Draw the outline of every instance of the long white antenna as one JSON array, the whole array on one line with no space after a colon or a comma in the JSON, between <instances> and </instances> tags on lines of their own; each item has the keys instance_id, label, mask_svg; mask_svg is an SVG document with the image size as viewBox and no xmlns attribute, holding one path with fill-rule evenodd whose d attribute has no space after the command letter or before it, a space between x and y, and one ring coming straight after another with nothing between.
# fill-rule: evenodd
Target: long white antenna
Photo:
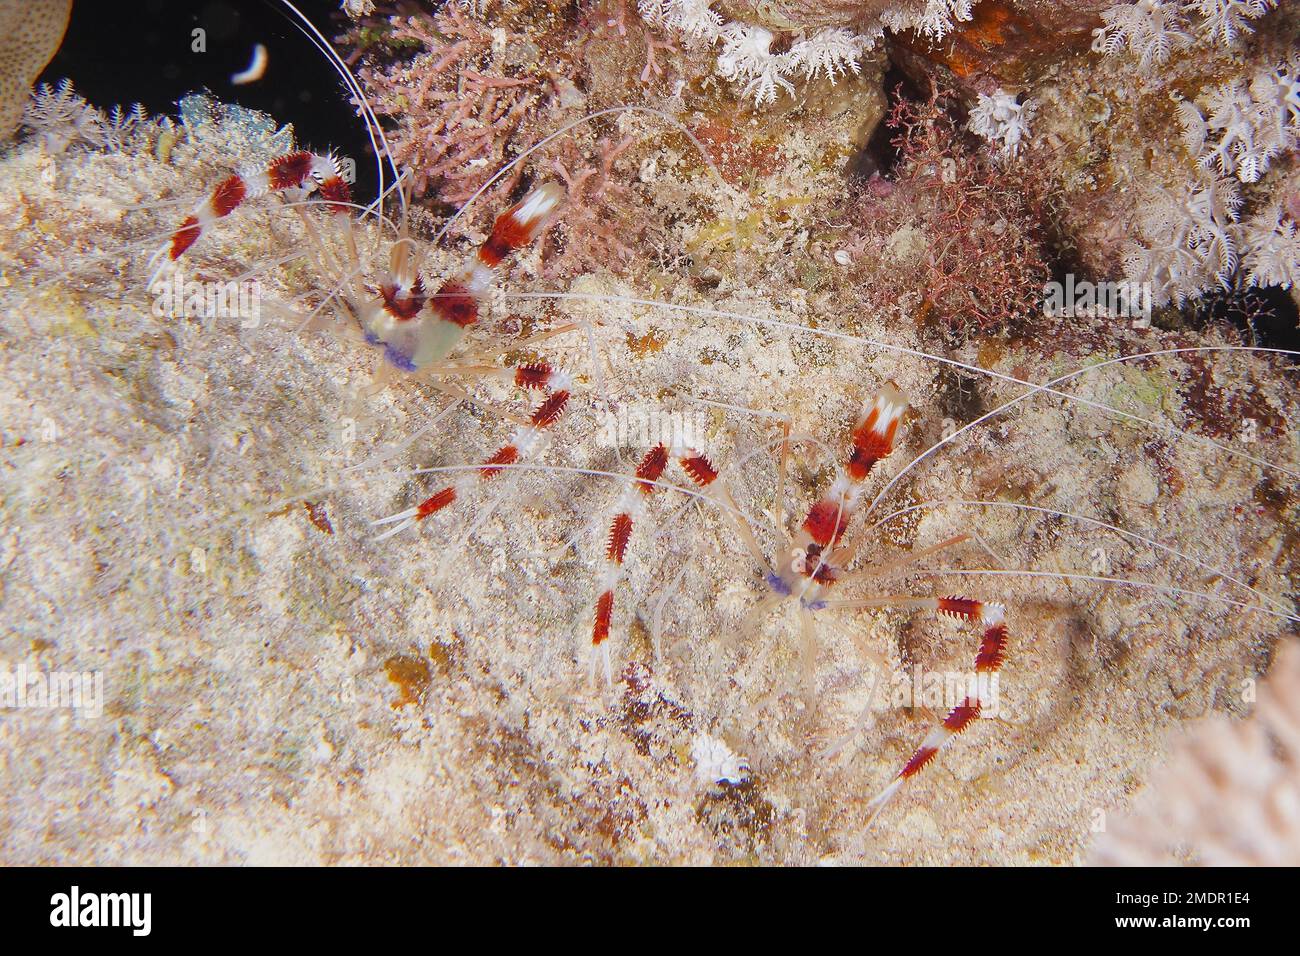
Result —
<instances>
[{"instance_id":1,"label":"long white antenna","mask_svg":"<svg viewBox=\"0 0 1300 956\"><path fill-rule=\"evenodd\" d=\"M386 157L393 170L394 177L400 181L401 176L392 157L391 149L375 113L354 74L310 19L289 0L280 0L299 22L295 24L326 57L347 86L361 110L376 158L378 177L378 189L381 197L386 193L383 161ZM398 194L404 218L406 211L405 196L399 189Z\"/></svg>"}]
</instances>

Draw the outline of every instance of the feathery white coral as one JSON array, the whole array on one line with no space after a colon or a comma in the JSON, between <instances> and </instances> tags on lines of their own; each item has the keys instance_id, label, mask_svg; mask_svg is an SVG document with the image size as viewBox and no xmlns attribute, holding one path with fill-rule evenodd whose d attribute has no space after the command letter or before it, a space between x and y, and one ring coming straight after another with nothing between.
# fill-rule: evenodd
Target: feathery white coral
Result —
<instances>
[{"instance_id":1,"label":"feathery white coral","mask_svg":"<svg viewBox=\"0 0 1300 956\"><path fill-rule=\"evenodd\" d=\"M137 103L129 110L123 110L118 104L113 107L103 122L102 131L104 145L113 150L121 150L138 137L156 134L159 130L173 126L169 118L151 119L141 103Z\"/></svg>"},{"instance_id":2,"label":"feathery white coral","mask_svg":"<svg viewBox=\"0 0 1300 956\"><path fill-rule=\"evenodd\" d=\"M1249 85L1240 80L1215 87L1202 97L1208 112L1204 113L1194 104L1186 101L1179 104L1178 117L1183 129L1183 137L1190 154L1204 167L1214 166L1223 176L1235 173L1242 182L1255 183L1268 169L1272 159L1295 146L1300 137L1300 82L1297 58L1272 70L1258 72Z\"/></svg>"},{"instance_id":3,"label":"feathery white coral","mask_svg":"<svg viewBox=\"0 0 1300 956\"><path fill-rule=\"evenodd\" d=\"M912 29L931 40L938 40L954 29L955 23L971 21L974 0L925 0L921 2L903 3L888 9L881 14L881 22L894 32Z\"/></svg>"},{"instance_id":4,"label":"feathery white coral","mask_svg":"<svg viewBox=\"0 0 1300 956\"><path fill-rule=\"evenodd\" d=\"M746 759L737 755L720 739L706 735L699 735L693 742L691 756L696 765L694 774L701 782L711 784L725 782L733 785L741 783L748 777L749 767Z\"/></svg>"},{"instance_id":5,"label":"feathery white coral","mask_svg":"<svg viewBox=\"0 0 1300 956\"><path fill-rule=\"evenodd\" d=\"M1038 107L1032 99L1019 104L1015 96L998 89L992 96L980 94L977 105L971 110L968 125L971 131L998 147L1000 154L1005 158L1013 158L1018 155L1021 144L1030 134L1029 125Z\"/></svg>"},{"instance_id":6,"label":"feathery white coral","mask_svg":"<svg viewBox=\"0 0 1300 956\"><path fill-rule=\"evenodd\" d=\"M71 80L64 79L54 89L46 84L33 91L20 124L40 136L48 153L61 153L74 144L84 144L92 148L116 151L154 139L163 131L175 128L170 118L151 118L139 102L128 110L115 105L107 115L73 91Z\"/></svg>"},{"instance_id":7,"label":"feathery white coral","mask_svg":"<svg viewBox=\"0 0 1300 956\"><path fill-rule=\"evenodd\" d=\"M773 33L762 26L739 22L724 22L706 0L638 0L638 11L643 20L652 25L676 30L691 40L713 44L720 41L723 45L716 62L716 72L728 81L744 84L741 95L752 96L758 106L774 103L781 92L795 93L789 78L801 73L809 81L822 73L833 82L839 77L859 71L858 61L865 52L873 48L881 30L866 34L855 34L846 29L826 28L799 40L785 53L772 54Z\"/></svg>"},{"instance_id":8,"label":"feathery white coral","mask_svg":"<svg viewBox=\"0 0 1300 956\"><path fill-rule=\"evenodd\" d=\"M772 55L770 49L774 35L763 27L736 23L723 25L721 35L723 49L717 60L717 71L723 78L736 82L746 82L742 95L752 95L759 106L775 101L778 87L793 94L794 88L781 74L786 66L784 57Z\"/></svg>"},{"instance_id":9,"label":"feathery white coral","mask_svg":"<svg viewBox=\"0 0 1300 956\"><path fill-rule=\"evenodd\" d=\"M1300 234L1294 221L1285 217L1280 206L1275 204L1245 221L1242 230L1242 266L1246 270L1248 284L1258 286L1274 285L1289 289L1300 280Z\"/></svg>"},{"instance_id":10,"label":"feathery white coral","mask_svg":"<svg viewBox=\"0 0 1300 956\"><path fill-rule=\"evenodd\" d=\"M1276 0L1193 0L1191 7L1203 18L1197 30L1204 39L1228 45L1244 34L1251 33L1255 31L1248 21L1260 18L1276 6Z\"/></svg>"},{"instance_id":11,"label":"feathery white coral","mask_svg":"<svg viewBox=\"0 0 1300 956\"><path fill-rule=\"evenodd\" d=\"M711 9L708 0L638 0L638 11L643 20L653 25L674 28L693 40L702 40L711 44L720 38L723 18Z\"/></svg>"},{"instance_id":12,"label":"feathery white coral","mask_svg":"<svg viewBox=\"0 0 1300 956\"><path fill-rule=\"evenodd\" d=\"M1206 96L1208 115L1197 125L1198 111L1188 104L1180 104L1179 117L1184 126L1184 137L1191 152L1199 142L1202 151L1208 145L1208 150L1195 158L1203 167L1213 165L1224 175L1236 173L1243 182L1255 182L1268 164L1270 149L1268 143L1256 143L1253 105L1246 84L1240 81L1217 87ZM1218 142L1208 143L1210 132L1218 133Z\"/></svg>"},{"instance_id":13,"label":"feathery white coral","mask_svg":"<svg viewBox=\"0 0 1300 956\"><path fill-rule=\"evenodd\" d=\"M1153 305L1164 305L1172 299L1180 306L1189 298L1200 295L1216 284L1226 286L1237 265L1238 257L1233 232L1241 199L1233 179L1222 179L1187 184L1179 196L1158 188L1140 208L1137 224L1142 241L1130 245L1124 256L1124 271L1130 281L1151 284Z\"/></svg>"},{"instance_id":14,"label":"feathery white coral","mask_svg":"<svg viewBox=\"0 0 1300 956\"><path fill-rule=\"evenodd\" d=\"M875 38L855 34L845 28L828 28L819 31L811 37L795 43L786 55L789 69L802 69L807 79L814 79L821 72L834 84L837 75L843 76L850 72L859 73L858 61L864 52L874 47Z\"/></svg>"},{"instance_id":15,"label":"feathery white coral","mask_svg":"<svg viewBox=\"0 0 1300 956\"><path fill-rule=\"evenodd\" d=\"M1138 0L1137 3L1117 5L1102 12L1102 18L1105 25L1098 33L1092 49L1109 54L1117 54L1126 47L1137 57L1143 70L1149 70L1165 62L1173 52L1191 48L1194 39L1186 29L1186 21L1181 0Z\"/></svg>"},{"instance_id":16,"label":"feathery white coral","mask_svg":"<svg viewBox=\"0 0 1300 956\"><path fill-rule=\"evenodd\" d=\"M106 145L105 128L106 116L74 92L70 80L64 78L55 89L44 83L33 92L22 117L21 125L34 131L41 137L47 150L52 153L61 153L74 143L83 142L99 148Z\"/></svg>"},{"instance_id":17,"label":"feathery white coral","mask_svg":"<svg viewBox=\"0 0 1300 956\"><path fill-rule=\"evenodd\" d=\"M1300 138L1300 54L1293 53L1288 61L1271 70L1258 72L1250 83L1251 98L1256 108L1255 122L1260 132L1282 150L1294 147Z\"/></svg>"},{"instance_id":18,"label":"feathery white coral","mask_svg":"<svg viewBox=\"0 0 1300 956\"><path fill-rule=\"evenodd\" d=\"M1094 51L1115 54L1126 46L1139 58L1143 69L1148 70L1166 61L1173 52L1189 49L1194 43L1189 20L1194 13L1200 20L1195 27L1196 36L1205 42L1229 46L1242 36L1255 31L1249 21L1258 19L1275 7L1277 0L1139 0L1135 3L1118 4L1102 12L1104 27L1095 32Z\"/></svg>"}]
</instances>

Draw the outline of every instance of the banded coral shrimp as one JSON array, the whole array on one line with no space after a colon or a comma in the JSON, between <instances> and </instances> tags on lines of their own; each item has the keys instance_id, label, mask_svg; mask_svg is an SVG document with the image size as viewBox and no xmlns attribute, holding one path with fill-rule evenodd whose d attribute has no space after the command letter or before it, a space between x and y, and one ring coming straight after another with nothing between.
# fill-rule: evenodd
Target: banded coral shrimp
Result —
<instances>
[{"instance_id":1,"label":"banded coral shrimp","mask_svg":"<svg viewBox=\"0 0 1300 956\"><path fill-rule=\"evenodd\" d=\"M1188 602L1219 604L1221 610L1231 615L1249 606L1254 612L1272 620L1273 624L1291 625L1295 622L1290 606L1285 599L1279 600L1280 591L1273 595L1263 593L1246 578L1261 571L1268 577L1279 571L1278 564L1287 562L1286 532L1282 538L1274 538L1256 558L1258 569L1242 576L1212 560L1208 560L1199 546L1182 549L1157 540L1162 535L1138 534L1124 528L1122 520L1108 521L1086 514L1081 514L1059 505L1049 507L1022 500L990 500L982 494L978 500L946 498L946 488L964 484L959 470L956 476L950 473L928 486L943 490L932 497L913 492L912 502L887 511L862 533L869 543L872 534L886 533L891 543L912 542L917 531L936 543L919 549L916 554L909 556L905 551L891 560L884 561L877 572L895 574L913 559L926 556L934 549L943 550L955 543L955 538L977 537L982 547L997 559L998 551L1015 554L1017 548L1024 548L1025 542L1016 538L1027 533L1038 549L1061 537L1061 526L1074 526L1075 530L1094 532L1071 539L1073 543L1063 550L1059 544L1049 550L1059 563L1057 570L1032 570L1018 571L1004 565L984 568L952 567L936 571L940 575L952 575L976 579L995 580L1000 577L1024 577L1036 589L1057 581L1056 594L1063 590L1068 594L1072 588L1059 588L1062 583L1092 587L1092 592L1085 600L1103 606L1108 602L1103 598L1101 589L1133 590L1128 593L1138 595L1136 600L1130 597L1123 617L1110 612L1104 621L1075 619L1070 626L1092 630L1094 644L1099 640L1096 632L1109 633L1112 646L1104 649L1104 653L1122 657L1130 652L1126 627L1139 631L1158 626L1151 617L1169 613L1142 601L1143 591L1170 599ZM1200 346L1159 350L1116 356L1103 360L1095 359L1092 365L1070 371L1014 395L963 425L929 444L879 490L865 511L870 514L888 499L889 494L907 474L926 462L939 450L970 435L973 431L1039 395L1049 394L1061 398L1066 397L1061 389L1072 381L1085 379L1091 374L1122 368L1125 363L1137 361L1149 363L1176 360L1183 356L1195 357L1205 351L1227 357L1252 358L1272 351L1230 346ZM1206 594L1194 588L1183 586L1186 582L1178 579L1163 584L1158 581L1145 580L1116 573L1117 565L1111 564L1114 542L1126 541L1146 551L1145 566L1154 566L1162 559L1187 568L1189 572L1205 574L1240 589L1240 598ZM1258 518L1266 513L1265 501L1278 501L1279 490L1272 480L1287 482L1293 475L1294 467L1269 466L1256 456L1224 448L1217 442L1182 433L1180 429L1130 413L1119 412L1120 420L1126 419L1144 429L1151 429L1180 437L1183 441L1213 453L1224 453L1251 467L1264 466L1264 473L1275 472L1275 478L1263 480L1256 488L1257 504L1251 509ZM805 648L808 642L809 611L822 611L832 606L847 610L885 606L893 604L953 612L954 607L961 616L977 616L980 610L971 603L944 598L947 591L937 591L927 595L910 594L896 597L869 596L858 601L851 598L826 602L818 598L796 602L803 620L800 624L804 631ZM781 597L788 597L790 589L789 579L779 582L772 581L778 570L785 571L782 561L790 555L783 549L795 544L792 567L799 574L816 576L823 568L819 562L815 569L809 569L807 542L808 522L803 528L805 541L797 541L797 533L786 533L785 545L780 544L782 532L778 526L778 544L767 551L772 557L769 566L760 558L756 563L769 581L769 598L758 609L760 613L771 611ZM1005 431L993 445L999 456L1004 453L1000 445L1011 446L1004 452L1013 456L1023 455L1023 461L1032 460L1032 452L1037 442L1034 431L1017 438ZM683 305L675 306L693 314L723 318L743 323L770 323L774 326L789 326L780 319L767 320L735 311L725 311ZM1051 711L1040 699L1035 702L1018 701L1004 711L1002 719L1012 724L1028 720L1031 713ZM997 639L993 645L989 643L989 630L1000 629L1001 611L993 611L993 619L986 621L985 643L979 648L981 658L995 653L1000 656L1004 650L1001 633L994 635ZM928 743L912 754L908 769L913 769L932 757L932 747L939 745L946 737L941 733L931 737ZM740 623L747 637L759 639L770 636L755 628L756 618L727 622L724 615L718 626L721 632ZM926 519L906 531L901 539L888 533L889 524L926 512ZM815 496L810 500L809 519L815 519L819 507L825 514L837 499L836 494L819 499ZM1115 410L1102 408L1103 404L1081 395L1071 397L1070 402L1079 402L1085 415L1089 408L1105 412L1109 417L1116 414ZM1004 525L998 518L998 511L1019 512L1027 521L1023 524ZM825 331L817 332L804 328L808 334L833 339L843 335L849 342L861 342L860 337ZM1059 651L1063 658L1084 653L1081 648L1070 646L1071 642L1067 634ZM967 511L967 518L941 519L934 512L938 509ZM947 699L947 706L957 705L949 720L970 715L961 710L963 698ZM881 348L891 361L897 361L899 348L875 341L872 345ZM998 596L1011 611L1009 616L1014 628L1016 602L1003 591ZM1001 534L1008 535L1006 540L993 542L997 549L990 546L993 535L986 537L991 527L1001 527ZM1049 657L1034 670L1043 671L1060 667L1063 662ZM754 494L760 500L771 500L781 494L768 487ZM1114 490L1105 490L1106 480L1098 481L1094 485L1100 492L1097 497L1102 500L1114 494ZM701 607L708 602L697 596L696 602L684 601L698 618ZM771 744L771 740L757 739L750 737L751 753ZM680 625L685 633L697 633L699 626L694 621ZM853 735L848 736L822 753L832 753L842 748ZM862 547L861 538L843 550L849 556ZM844 495L843 514L847 514L849 497L841 479L840 494ZM866 573L850 573L844 580L870 578L870 567ZM1186 629L1189 625L1175 614L1171 618L1175 627ZM1013 661L1018 653L1013 630L1011 647L1007 652ZM870 691L865 691L866 703L861 718L867 717L870 709ZM1221 476L1213 476L1210 481L1216 483L1220 494L1225 490ZM970 522L970 512L981 513L987 521ZM1047 519L1047 527L1034 527L1035 515ZM1178 472L1165 465L1165 473L1181 482ZM928 362L953 362L949 359L926 355ZM1062 600L1063 605L1086 603L1076 598ZM1239 503L1233 507L1233 515L1241 515L1245 509ZM1050 716L1043 718L1049 727L1061 718ZM1122 375L1117 384L1121 390L1127 387ZM1096 666L1090 662L1081 666L1085 672ZM1077 464L1086 472L1088 463L1084 460ZM1066 672L1058 675L1067 683L1070 675ZM1018 603L1023 615L1026 603L1022 600ZM1054 416L1046 417L1059 428L1059 420L1054 421ZM700 653L693 641L691 654ZM784 690L791 690L788 679L782 686ZM1056 479L1050 479L1044 483L1050 488ZM799 632L797 628L792 636L796 644ZM639 305L650 307L652 303L642 300ZM813 440L815 436L805 435L804 441ZM1212 703L1215 692L1211 692L1207 698ZM844 643L853 648L854 642L850 639ZM858 641L856 651L862 653L863 649ZM1285 390L1281 395L1281 401L1287 401ZM970 366L966 366L966 371L978 371ZM832 450L825 457L836 457ZM1005 692L1018 695L1022 690ZM661 608L655 607L655 615L659 615ZM1239 550L1242 545L1239 541L1234 547ZM1012 382L1015 377L1007 377L1005 381ZM850 468L855 458L849 457ZM1031 649L1027 648L1019 653L1028 653ZM1029 386L1022 381L1014 384ZM976 674L981 669L977 661ZM862 695L855 698L861 704ZM1052 603L1044 597L1044 604ZM996 371L992 377L1001 377ZM850 718L847 722L851 727L853 722ZM1017 711L1017 716L1007 716ZM903 758L911 751L904 751ZM1059 630L1059 618L1055 623ZM1266 623L1265 632L1271 626Z\"/></svg>"},{"instance_id":2,"label":"banded coral shrimp","mask_svg":"<svg viewBox=\"0 0 1300 956\"><path fill-rule=\"evenodd\" d=\"M325 858L347 858L368 849L410 860L421 853L345 819L379 813L401 836L503 858L700 859L710 843L761 859L1061 859L1157 749L1150 729L1235 694L1282 619L1223 602L1277 606L1228 582L1188 581L1172 607L1111 581L978 575L976 571L1138 577L1165 589L1175 568L1209 573L1139 539L1136 559L1117 552L1111 533L1088 520L1149 531L1157 513L1169 518L1169 546L1215 567L1206 551L1243 552L1235 576L1278 601L1287 588L1265 549L1287 546L1277 484L1261 481L1241 449L1113 418L1100 404L1155 422L1181 369L1172 355L1099 365L1097 342L1066 342L1047 360L1028 343L954 369L883 318L791 300L780 308L749 286L675 286L662 298L597 272L554 294L513 276L494 299L495 312L518 311L497 333L585 324L589 331L529 345L582 375L601 359L610 400L655 405L680 395L708 410L712 458L768 565L790 558L790 532L831 483L845 433L891 380L914 407L870 494L898 475L907 500L862 506L847 546L873 558L883 539L901 561L974 529L981 536L940 553L981 598L1006 604L1011 632L1000 717L975 724L867 834L868 802L904 764L931 724L914 702L869 711L870 660L968 672L978 638L902 609L818 608L812 709L800 679L797 622L749 619L771 590L737 537L736 511L693 493L684 509L660 493L631 548L609 640L623 691L613 706L572 689L590 638L606 531L645 444L601 445L578 415L563 420L537 463L502 464L495 488L409 534L371 545L370 521L423 499L406 470L429 466L475 474L512 428L486 406L528 407L502 381L486 380L470 402L423 412L429 393L399 384L372 396L348 458L339 413L369 378L374 352L272 326L213 336L184 323L150 323L147 335L101 323L99 303L81 299L95 318L94 351L111 342L78 391L111 395L150 415L173 468L140 454L150 493L136 511L114 490L86 508L86 465L33 486L62 488L42 506L47 520L66 507L83 516L69 553L100 537L148 556L142 563L117 560L99 543L98 587L111 598L131 592L120 568L162 563L171 585L165 628L193 646L148 645L179 674L119 703L119 719L146 727L159 750L122 756L144 782L152 759L178 781L163 806L204 806L195 782L233 804L243 834L256 807L294 833L310 829L286 796L280 809L248 800L248 784L332 798ZM187 253L202 275L224 277L303 249L273 202L250 207ZM964 431L911 471L904 468L957 424L983 417L947 398L944 373L986 378L982 413L1088 362L1074 400L1042 390L1010 407L1012 428ZM700 797L682 794L693 736L707 731L747 757L754 780ZM1260 376L1259 406L1289 419L1290 398L1255 353L1220 353L1208 376L1192 378L1230 410L1240 399L1215 373ZM312 311L332 286L294 260L262 275L269 293ZM195 766L214 738L248 739L255 759L218 747L240 772L232 784ZM112 646L139 655L144 611L121 604ZM195 685L214 691L181 727L152 721L149 708L162 699L188 715ZM1290 434L1264 419L1251 459L1295 455L1279 442ZM76 326L48 345L43 374L58 379ZM448 277L464 261L462 251L430 257L429 276ZM856 729L851 747L814 748L807 737ZM132 381L143 362L147 387L100 393L102 379ZM1104 353L1153 351L1118 332ZM451 795L459 786L496 811L479 814ZM1267 513L1234 515L1248 487ZM955 593L925 579L889 592ZM240 625L256 636L251 653L226 639ZM159 217L169 236L193 199ZM388 451L390 467L344 470ZM1161 513L1150 495L1183 484ZM217 159L200 185L218 184L225 172ZM41 193L42 221L55 221L56 204ZM189 171L175 192L202 193ZM553 555L576 536L578 557ZM1092 573L1098 546L1111 571ZM269 688L285 702L266 714ZM133 524L164 540L130 537ZM1189 592L1224 587L1208 602ZM91 431L116 421L105 409ZM34 440L23 455L50 454ZM106 159L97 174L117 183ZM425 494L446 483L435 471Z\"/></svg>"},{"instance_id":3,"label":"banded coral shrimp","mask_svg":"<svg viewBox=\"0 0 1300 956\"><path fill-rule=\"evenodd\" d=\"M945 611L960 616L982 618L985 626L984 648L979 655L987 663L999 664L1003 651L1002 612L991 605L980 607L978 603L964 599L937 595L932 597L868 598L861 600L847 599L834 605L848 610L894 604L928 607L932 610ZM1115 525L1085 516L1072 514L1055 509L1004 501L976 502L963 500L952 504L983 507L987 509L1014 508L1046 515L1056 519L1075 521L1085 526L1090 525L1123 535L1127 534L1130 538L1155 549L1190 562L1192 566L1207 570L1214 570L1205 561L1194 558L1140 535L1136 536ZM1087 372L1077 370L1055 378L1044 386L1031 386L1028 382L994 372L993 376L1030 389L1010 399L1004 407L980 417L977 422L970 424L925 450L917 461L923 460L940 447L954 441L971 428L1033 396L1035 389L1065 398L1059 387ZM1030 579L1060 577L1099 584L1141 586L1142 581L1129 581L1103 574L1076 574L1035 571L1024 572L1023 576ZM1091 407L1151 427L1156 427L1158 431L1168 431L1169 427L1145 419L1141 416L1107 409L1103 404L1089 398L1079 398L1075 399L1086 408ZM615 505L612 510L614 517L610 532L610 553L615 549L615 541L620 557L627 543L627 535L619 530L620 520L627 517L622 505ZM973 707L969 704L958 703L946 722L950 730L961 730L972 716ZM567 301L598 300L610 305L627 303L628 299L589 293L560 294ZM726 318L742 322L746 321L747 317L737 312L728 313L713 309L684 306L684 309L698 315ZM932 737L930 745L917 752L908 764L907 769L917 769L931 756L943 737ZM1192 598L1197 596L1194 590L1148 581L1150 587L1173 596ZM805 532L820 508L822 512L834 507L844 507L846 515L849 509L832 497L813 505L804 528ZM1015 575L1020 573L1013 569L999 568L985 571L974 569L955 569L950 573L991 576L1001 574ZM1285 620L1289 617L1282 603L1272 598L1271 608L1266 605L1263 612ZM767 576L774 590L789 596L790 586L788 579L778 586L772 580L780 576L770 571ZM802 546L804 564L802 571L816 581L820 568L811 571L807 566L808 542L803 541ZM827 602L802 600L806 620L808 611L825 609ZM1151 360L1161 357L1155 353L1108 360L1105 365L1117 364L1134 358ZM1188 441L1203 448L1219 446L1219 450L1232 454L1231 450L1223 448L1216 442L1192 439ZM522 298L553 298L556 294L523 292L512 294ZM1245 607L1249 602L1237 601L1230 599L1220 599L1228 609ZM880 343L873 343L883 349L887 355L910 351ZM901 402L895 401L891 405L889 416L896 426L897 415L901 410ZM898 513L887 516L883 521L887 522L925 505L912 505ZM1229 572L1224 572L1227 579L1240 586L1251 590L1249 585ZM656 303L646 299L633 303L648 308L663 307L664 303ZM474 470L482 466L452 466L447 470ZM598 598L596 609L598 628L601 621L600 603ZM770 320L769 324L773 326L790 325L779 320ZM930 361L944 361L929 355L916 355ZM654 468L662 468L664 458L661 453ZM876 503L883 499L890 487L886 487L880 494ZM852 342L861 341L856 336L845 336L847 340ZM1255 463L1260 462L1255 456L1243 456ZM953 727L953 720L960 720L963 727ZM436 493L429 501L441 502ZM616 477L613 473L606 471L605 477ZM608 616L604 620L604 628L608 630ZM967 371L981 371L967 365ZM651 460L649 455L641 467L646 469L646 462ZM494 466L498 464L509 465L513 463L493 462ZM828 538L828 542L831 536L822 533L821 538ZM640 477L646 477L641 470L637 472ZM444 470L435 468L430 472L440 472ZM759 557L758 563L762 566L763 562ZM964 536L963 532L953 537ZM539 469L547 470L543 464ZM760 318L758 324L764 324ZM1244 350L1249 354L1253 350ZM842 487L840 493L846 493ZM923 553L931 549L925 548Z\"/></svg>"}]
</instances>

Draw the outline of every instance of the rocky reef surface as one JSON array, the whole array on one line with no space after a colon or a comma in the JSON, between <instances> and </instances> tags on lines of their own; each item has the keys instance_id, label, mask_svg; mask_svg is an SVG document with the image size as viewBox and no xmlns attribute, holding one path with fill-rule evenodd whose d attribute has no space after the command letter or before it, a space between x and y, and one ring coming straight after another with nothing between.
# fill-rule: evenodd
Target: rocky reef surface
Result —
<instances>
[{"instance_id":1,"label":"rocky reef surface","mask_svg":"<svg viewBox=\"0 0 1300 956\"><path fill-rule=\"evenodd\" d=\"M0 856L6 863L1077 863L1163 760L1168 733L1210 715L1245 716L1280 641L1295 641L1297 398L1292 358L1249 349L1266 323L1293 327L1296 214L1295 7L1248 3L1231 29L1180 3L918 3L351 4L335 32L409 177L412 228L432 281L453 273L504 204L543 178L564 184L569 201L552 229L505 272L466 348L499 364L544 357L575 374L577 400L534 460L555 469L505 471L453 508L381 543L369 523L419 501L449 479L415 469L477 464L501 444L533 399L500 379L373 381L379 360L334 306L344 239L320 211L265 196L220 221L173 267L148 261L214 183L292 148L292 121L193 97L172 120L97 112L68 88L37 91L19 138L0 156L0 380L0 661L9 673L102 675L102 713L32 704L0 709L0 760L5 771ZM820 607L811 635L789 602L776 605L722 500L656 493L633 540L610 637L614 686L589 675L591 620L608 516L658 426L686 428L704 445L770 567L787 560L798 521L833 478L861 409L888 382L911 401L895 452L872 475L869 496L940 439L1024 394L911 469L845 538L863 571L965 534L968 539L905 568L845 585L841 596L964 594L1005 604L1012 638L993 707L868 825L868 806L947 708L926 681L968 673L979 636L967 625L911 609ZM1146 282L1148 310L1048 315L1049 282ZM202 288L254 282L255 303L218 316L159 305L176 268ZM357 217L365 283L381 281L399 224ZM436 245L434 232L504 164L569 123L579 123L487 189ZM1142 26L1159 14L1170 31L1163 59Z\"/></svg>"}]
</instances>

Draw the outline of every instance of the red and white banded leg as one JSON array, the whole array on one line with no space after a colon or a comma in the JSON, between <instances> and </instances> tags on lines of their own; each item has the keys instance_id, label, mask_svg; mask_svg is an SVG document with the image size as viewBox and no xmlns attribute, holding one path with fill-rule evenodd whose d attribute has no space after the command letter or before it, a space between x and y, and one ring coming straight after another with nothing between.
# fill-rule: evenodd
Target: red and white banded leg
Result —
<instances>
[{"instance_id":1,"label":"red and white banded leg","mask_svg":"<svg viewBox=\"0 0 1300 956\"><path fill-rule=\"evenodd\" d=\"M900 788L928 764L958 735L980 716L985 703L980 696L981 691L987 691L987 681L1000 670L1004 661L1008 638L1005 609L1002 605L953 596L917 599L909 604L979 623L984 629L975 661L975 693L967 696L962 703L953 708L944 720L928 734L894 780L870 802L868 826Z\"/></svg>"},{"instance_id":2,"label":"red and white banded leg","mask_svg":"<svg viewBox=\"0 0 1300 956\"><path fill-rule=\"evenodd\" d=\"M351 188L342 178L337 161L334 156L298 151L275 158L264 169L247 176L232 174L224 180L185 218L172 237L167 252L169 260L175 261L191 247L215 221L229 215L246 201L271 192L301 191L304 196L318 188L327 206L337 212L350 212Z\"/></svg>"},{"instance_id":3,"label":"red and white banded leg","mask_svg":"<svg viewBox=\"0 0 1300 956\"><path fill-rule=\"evenodd\" d=\"M599 591L595 606L592 636L591 670L594 675L597 654L601 655L607 684L612 685L612 668L607 641L610 631L614 606L615 591L625 572L624 563L629 542L635 526L644 513L646 502L653 493L670 460L670 450L662 443L650 449L638 465L633 483L624 491L617 504L610 522L598 585ZM677 457L678 464L697 487L706 488L716 480L718 473L706 456L692 449L685 449Z\"/></svg>"},{"instance_id":4,"label":"red and white banded leg","mask_svg":"<svg viewBox=\"0 0 1300 956\"><path fill-rule=\"evenodd\" d=\"M380 541L399 533L431 515L445 509L465 495L475 474L484 482L496 477L508 466L524 462L537 453L543 441L544 435L563 415L571 398L572 376L543 363L532 363L515 367L514 382L524 388L548 390L550 394L537 406L526 425L520 426L504 444L478 468L464 474L413 507L374 522L376 526L389 524L394 526L374 539Z\"/></svg>"},{"instance_id":5,"label":"red and white banded leg","mask_svg":"<svg viewBox=\"0 0 1300 956\"><path fill-rule=\"evenodd\" d=\"M863 483L876 463L891 454L901 418L908 406L906 398L893 386L885 386L866 409L852 433L853 449L844 467L839 470L828 492L812 505L795 541L795 571L815 578L821 583L830 583L834 574L826 565L825 552L837 544L847 528L861 498Z\"/></svg>"}]
</instances>

